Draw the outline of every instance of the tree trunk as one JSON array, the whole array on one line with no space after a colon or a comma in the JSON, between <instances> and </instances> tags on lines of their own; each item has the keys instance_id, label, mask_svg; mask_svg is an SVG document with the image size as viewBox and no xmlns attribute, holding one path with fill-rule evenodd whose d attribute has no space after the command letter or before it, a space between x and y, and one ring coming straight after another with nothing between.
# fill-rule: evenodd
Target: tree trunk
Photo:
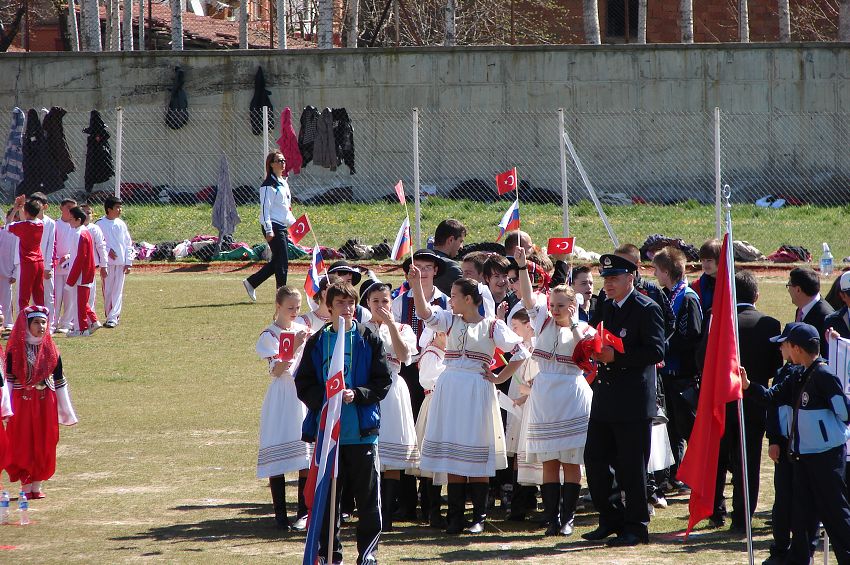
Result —
<instances>
[{"instance_id":1,"label":"tree trunk","mask_svg":"<svg viewBox=\"0 0 850 565\"><path fill-rule=\"evenodd\" d=\"M790 9L789 0L778 0L779 35L779 41L785 43L790 42L791 38L790 17Z\"/></svg>"},{"instance_id":2,"label":"tree trunk","mask_svg":"<svg viewBox=\"0 0 850 565\"><path fill-rule=\"evenodd\" d=\"M123 50L128 51L133 51L133 25L132 21L134 0L124 0L123 7L122 40L123 46Z\"/></svg>"},{"instance_id":3,"label":"tree trunk","mask_svg":"<svg viewBox=\"0 0 850 565\"><path fill-rule=\"evenodd\" d=\"M145 16L146 18L145 9L145 0L139 0L138 34L138 50L143 51L146 49L145 43Z\"/></svg>"},{"instance_id":4,"label":"tree trunk","mask_svg":"<svg viewBox=\"0 0 850 565\"><path fill-rule=\"evenodd\" d=\"M109 43L111 51L121 51L121 26L119 4L119 0L112 0L110 7L110 18L111 24L110 43Z\"/></svg>"},{"instance_id":5,"label":"tree trunk","mask_svg":"<svg viewBox=\"0 0 850 565\"><path fill-rule=\"evenodd\" d=\"M839 13L839 41L844 42L850 42L850 0L840 0Z\"/></svg>"},{"instance_id":6,"label":"tree trunk","mask_svg":"<svg viewBox=\"0 0 850 565\"><path fill-rule=\"evenodd\" d=\"M590 44L599 45L601 40L597 0L584 0L583 4L584 12L584 23L585 43ZM628 27L628 22L625 23Z\"/></svg>"},{"instance_id":7,"label":"tree trunk","mask_svg":"<svg viewBox=\"0 0 850 565\"><path fill-rule=\"evenodd\" d=\"M71 50L76 52L80 51L80 45L78 29L78 25L76 11L76 4L75 0L68 0L68 32L71 46Z\"/></svg>"},{"instance_id":8,"label":"tree trunk","mask_svg":"<svg viewBox=\"0 0 850 565\"><path fill-rule=\"evenodd\" d=\"M183 9L182 0L170 0L171 4L172 36L172 50L179 51L183 51Z\"/></svg>"},{"instance_id":9,"label":"tree trunk","mask_svg":"<svg viewBox=\"0 0 850 565\"><path fill-rule=\"evenodd\" d=\"M278 49L283 50L287 49L286 9L285 0L275 0L276 12L276 24L278 39Z\"/></svg>"},{"instance_id":10,"label":"tree trunk","mask_svg":"<svg viewBox=\"0 0 850 565\"><path fill-rule=\"evenodd\" d=\"M248 38L248 0L241 0L239 7L239 43L240 49L249 49Z\"/></svg>"},{"instance_id":11,"label":"tree trunk","mask_svg":"<svg viewBox=\"0 0 850 565\"><path fill-rule=\"evenodd\" d=\"M323 49L333 49L333 26L334 4L333 0L319 0L318 44L318 48Z\"/></svg>"},{"instance_id":12,"label":"tree trunk","mask_svg":"<svg viewBox=\"0 0 850 565\"><path fill-rule=\"evenodd\" d=\"M456 46L456 0L447 0L445 10L445 31L444 46Z\"/></svg>"},{"instance_id":13,"label":"tree trunk","mask_svg":"<svg viewBox=\"0 0 850 565\"><path fill-rule=\"evenodd\" d=\"M647 44L647 20L648 0L639 0L638 5L638 17L637 40L638 44Z\"/></svg>"},{"instance_id":14,"label":"tree trunk","mask_svg":"<svg viewBox=\"0 0 850 565\"><path fill-rule=\"evenodd\" d=\"M750 43L749 32L749 27L748 4L747 0L739 0L739 41L742 43Z\"/></svg>"},{"instance_id":15,"label":"tree trunk","mask_svg":"<svg viewBox=\"0 0 850 565\"><path fill-rule=\"evenodd\" d=\"M359 30L359 12L360 8L359 4L359 0L348 0L348 6L346 27L347 37L346 47L355 48L358 46Z\"/></svg>"},{"instance_id":16,"label":"tree trunk","mask_svg":"<svg viewBox=\"0 0 850 565\"><path fill-rule=\"evenodd\" d=\"M680 0L680 24L681 42L685 44L692 44L694 41L693 16L693 0Z\"/></svg>"},{"instance_id":17,"label":"tree trunk","mask_svg":"<svg viewBox=\"0 0 850 565\"><path fill-rule=\"evenodd\" d=\"M21 5L16 12L12 22L3 29L0 29L0 52L6 52L14 40L21 28L22 21L26 10L26 5Z\"/></svg>"}]
</instances>

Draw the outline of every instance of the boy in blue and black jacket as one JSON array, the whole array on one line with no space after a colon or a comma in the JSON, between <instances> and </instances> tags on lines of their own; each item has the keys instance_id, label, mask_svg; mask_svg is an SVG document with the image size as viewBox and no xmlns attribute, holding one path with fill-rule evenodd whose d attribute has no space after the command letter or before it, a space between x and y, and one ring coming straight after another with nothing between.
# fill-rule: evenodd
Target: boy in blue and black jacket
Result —
<instances>
[{"instance_id":1,"label":"boy in blue and black jacket","mask_svg":"<svg viewBox=\"0 0 850 565\"><path fill-rule=\"evenodd\" d=\"M380 338L354 320L358 296L353 286L346 282L336 282L328 285L324 297L333 322L327 324L307 341L301 361L294 378L299 398L309 409L302 428L302 440L315 443L322 408L325 401L325 385L336 339L341 336L346 340L343 400L340 422L338 491L343 487L354 495L358 510L357 540L358 552L357 564L377 564L375 554L382 527L379 497L380 479L378 464L378 436L380 424L380 402L387 394L392 383L390 369L386 362ZM337 496L336 522L334 526L334 546L332 556L329 560L327 544L330 512L326 511L319 542L319 556L327 563L342 563L342 547L339 538L340 513L339 508L340 497ZM344 321L345 328L338 327L340 316Z\"/></svg>"},{"instance_id":2,"label":"boy in blue and black jacket","mask_svg":"<svg viewBox=\"0 0 850 565\"><path fill-rule=\"evenodd\" d=\"M850 512L844 475L846 464L846 443L850 436L847 424L850 419L850 407L838 380L820 356L820 340L818 330L807 323L788 323L782 334L770 340L782 344L783 355L793 363L801 366L802 370L768 389L758 383L748 381L745 370L741 372L743 388L747 397L768 405L779 405L779 421L788 421L787 451L793 470L792 528L794 540L786 563L808 564L812 556L812 546L801 541L815 539L818 523L823 522L839 564L850 563Z\"/></svg>"}]
</instances>

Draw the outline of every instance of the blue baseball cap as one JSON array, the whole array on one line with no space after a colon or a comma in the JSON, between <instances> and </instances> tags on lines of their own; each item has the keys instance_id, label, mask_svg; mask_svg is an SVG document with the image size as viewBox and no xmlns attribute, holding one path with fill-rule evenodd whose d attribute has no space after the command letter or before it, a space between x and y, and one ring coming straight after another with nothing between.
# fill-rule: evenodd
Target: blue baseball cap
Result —
<instances>
[{"instance_id":1,"label":"blue baseball cap","mask_svg":"<svg viewBox=\"0 0 850 565\"><path fill-rule=\"evenodd\" d=\"M820 339L817 329L809 324L795 322L786 324L786 325L781 335L770 338L770 342L781 343L788 341L796 345L805 345L815 341L819 343Z\"/></svg>"}]
</instances>

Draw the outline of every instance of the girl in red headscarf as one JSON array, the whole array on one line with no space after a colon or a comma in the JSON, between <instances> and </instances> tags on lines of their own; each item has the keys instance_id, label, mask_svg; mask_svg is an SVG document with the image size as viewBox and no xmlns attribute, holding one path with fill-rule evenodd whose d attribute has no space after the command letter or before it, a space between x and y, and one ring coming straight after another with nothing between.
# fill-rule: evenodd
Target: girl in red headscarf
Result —
<instances>
[{"instance_id":1,"label":"girl in red headscarf","mask_svg":"<svg viewBox=\"0 0 850 565\"><path fill-rule=\"evenodd\" d=\"M47 329L48 311L44 306L31 306L20 312L7 345L6 366L6 377L11 387L11 402L14 413L8 422L7 431L10 447L10 451L6 470L12 482L20 481L22 490L29 499L45 498L40 485L55 473L56 449L59 437L58 424L73 425L78 421L71 403L62 369L61 357Z\"/></svg>"}]
</instances>

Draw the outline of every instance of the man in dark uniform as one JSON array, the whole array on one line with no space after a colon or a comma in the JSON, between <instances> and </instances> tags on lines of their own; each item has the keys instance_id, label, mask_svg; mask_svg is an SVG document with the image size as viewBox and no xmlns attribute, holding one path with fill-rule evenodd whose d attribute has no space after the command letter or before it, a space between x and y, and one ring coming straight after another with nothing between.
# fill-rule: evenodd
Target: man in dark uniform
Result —
<instances>
[{"instance_id":1,"label":"man in dark uniform","mask_svg":"<svg viewBox=\"0 0 850 565\"><path fill-rule=\"evenodd\" d=\"M599 527L583 536L587 540L598 541L617 533L608 546L630 546L648 542L649 515L646 490L647 466L650 450L652 416L656 414L655 365L664 358L664 316L659 305L634 289L636 264L620 256L608 254L601 256L601 274L608 299L602 306L604 329L623 340L624 354L619 353L607 345L593 357L602 364L593 386L593 397L585 451L585 461L589 490L595 506L600 514ZM617 498L610 498L614 477L625 496L625 505Z\"/></svg>"},{"instance_id":2,"label":"man in dark uniform","mask_svg":"<svg viewBox=\"0 0 850 565\"><path fill-rule=\"evenodd\" d=\"M825 319L835 311L830 304L821 298L820 291L820 281L818 273L811 269L798 267L790 271L788 282L786 286L792 302L796 308L795 322L801 322L811 325L817 329L821 338L821 355L828 356L827 342L823 337L825 329L824 325Z\"/></svg>"},{"instance_id":3,"label":"man in dark uniform","mask_svg":"<svg viewBox=\"0 0 850 565\"><path fill-rule=\"evenodd\" d=\"M850 271L842 274L838 281L838 289L837 293L838 297L844 306L834 312L826 317L823 322L824 332L822 339L826 338L826 333L832 330L838 333L840 337L850 339Z\"/></svg>"}]
</instances>

